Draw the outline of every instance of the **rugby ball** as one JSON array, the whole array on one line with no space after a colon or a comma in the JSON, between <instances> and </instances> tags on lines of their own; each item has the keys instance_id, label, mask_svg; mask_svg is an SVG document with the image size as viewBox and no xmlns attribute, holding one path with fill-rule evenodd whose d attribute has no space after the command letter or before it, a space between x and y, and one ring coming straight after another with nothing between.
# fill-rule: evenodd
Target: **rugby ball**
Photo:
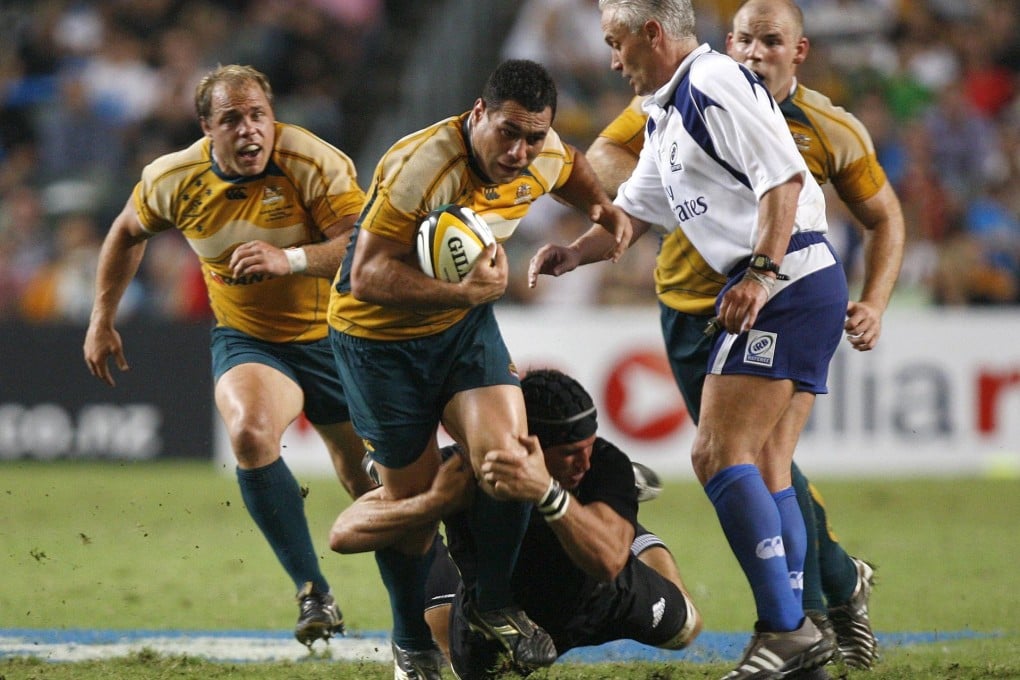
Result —
<instances>
[{"instance_id":1,"label":"rugby ball","mask_svg":"<svg viewBox=\"0 0 1020 680\"><path fill-rule=\"evenodd\" d=\"M440 280L457 283L468 274L483 251L496 240L486 221L469 208L457 205L445 205L429 213L419 226L416 245L417 255L422 271L429 276Z\"/></svg>"}]
</instances>

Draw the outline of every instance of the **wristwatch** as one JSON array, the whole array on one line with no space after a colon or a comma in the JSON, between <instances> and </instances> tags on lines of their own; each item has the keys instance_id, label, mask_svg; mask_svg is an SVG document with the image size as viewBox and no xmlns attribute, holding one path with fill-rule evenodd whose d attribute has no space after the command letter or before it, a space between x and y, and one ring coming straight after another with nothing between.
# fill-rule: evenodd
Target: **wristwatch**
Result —
<instances>
[{"instance_id":1,"label":"wristwatch","mask_svg":"<svg viewBox=\"0 0 1020 680\"><path fill-rule=\"evenodd\" d=\"M772 272L778 276L780 273L779 265L772 260L769 256L762 254L754 254L751 258L749 268L754 270Z\"/></svg>"}]
</instances>

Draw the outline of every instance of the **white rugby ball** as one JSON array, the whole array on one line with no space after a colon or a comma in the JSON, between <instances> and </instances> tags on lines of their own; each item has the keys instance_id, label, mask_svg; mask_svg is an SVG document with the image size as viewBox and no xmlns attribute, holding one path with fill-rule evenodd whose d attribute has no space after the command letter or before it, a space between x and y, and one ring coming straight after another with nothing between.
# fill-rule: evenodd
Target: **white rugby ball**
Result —
<instances>
[{"instance_id":1,"label":"white rugby ball","mask_svg":"<svg viewBox=\"0 0 1020 680\"><path fill-rule=\"evenodd\" d=\"M469 208L457 205L445 205L431 212L419 226L416 247L419 264L423 272L431 277L450 282L458 282L468 274L483 251L496 240L486 221Z\"/></svg>"}]
</instances>

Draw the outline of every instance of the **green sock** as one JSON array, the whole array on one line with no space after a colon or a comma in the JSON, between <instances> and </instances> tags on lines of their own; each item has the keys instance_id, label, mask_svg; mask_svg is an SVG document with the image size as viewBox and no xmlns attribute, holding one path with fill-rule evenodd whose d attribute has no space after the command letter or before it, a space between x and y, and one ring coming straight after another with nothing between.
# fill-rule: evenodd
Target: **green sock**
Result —
<instances>
[{"instance_id":1,"label":"green sock","mask_svg":"<svg viewBox=\"0 0 1020 680\"><path fill-rule=\"evenodd\" d=\"M329 586L320 569L318 557L315 551L304 512L304 502L300 486L281 457L271 464L262 468L246 469L237 468L237 478L242 498L248 511L298 590L310 580L319 592L329 592Z\"/></svg>"},{"instance_id":2,"label":"green sock","mask_svg":"<svg viewBox=\"0 0 1020 680\"><path fill-rule=\"evenodd\" d=\"M821 579L821 586L829 607L835 607L846 603L852 595L857 583L858 576L856 566L839 542L828 523L823 497L813 485L809 486L817 528L818 561Z\"/></svg>"},{"instance_id":3,"label":"green sock","mask_svg":"<svg viewBox=\"0 0 1020 680\"><path fill-rule=\"evenodd\" d=\"M818 524L807 479L795 463L791 467L792 482L796 493L797 501L803 514L807 536L803 578L803 610L808 611L814 611L825 612L827 607L822 590L818 551Z\"/></svg>"},{"instance_id":4,"label":"green sock","mask_svg":"<svg viewBox=\"0 0 1020 680\"><path fill-rule=\"evenodd\" d=\"M510 576L515 566L520 545L530 517L531 503L497 500L480 491L476 494L474 502L468 511L470 531L476 547L477 571L477 580L474 593L479 610L484 611L505 607L513 603Z\"/></svg>"}]
</instances>

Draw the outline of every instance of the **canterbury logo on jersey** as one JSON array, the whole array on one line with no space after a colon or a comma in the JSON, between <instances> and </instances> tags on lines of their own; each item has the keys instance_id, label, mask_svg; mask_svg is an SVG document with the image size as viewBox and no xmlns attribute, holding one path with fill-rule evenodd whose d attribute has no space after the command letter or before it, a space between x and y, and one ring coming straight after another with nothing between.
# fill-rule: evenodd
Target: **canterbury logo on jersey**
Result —
<instances>
[{"instance_id":1,"label":"canterbury logo on jersey","mask_svg":"<svg viewBox=\"0 0 1020 680\"><path fill-rule=\"evenodd\" d=\"M232 200L241 200L247 198L247 191L243 188L238 188L228 188L225 193L227 199Z\"/></svg>"},{"instance_id":2,"label":"canterbury logo on jersey","mask_svg":"<svg viewBox=\"0 0 1020 680\"><path fill-rule=\"evenodd\" d=\"M228 277L222 276L214 272L210 272L211 278L216 282L222 285L232 286L239 285L248 285L258 283L273 277L268 274L255 274L239 277Z\"/></svg>"}]
</instances>

